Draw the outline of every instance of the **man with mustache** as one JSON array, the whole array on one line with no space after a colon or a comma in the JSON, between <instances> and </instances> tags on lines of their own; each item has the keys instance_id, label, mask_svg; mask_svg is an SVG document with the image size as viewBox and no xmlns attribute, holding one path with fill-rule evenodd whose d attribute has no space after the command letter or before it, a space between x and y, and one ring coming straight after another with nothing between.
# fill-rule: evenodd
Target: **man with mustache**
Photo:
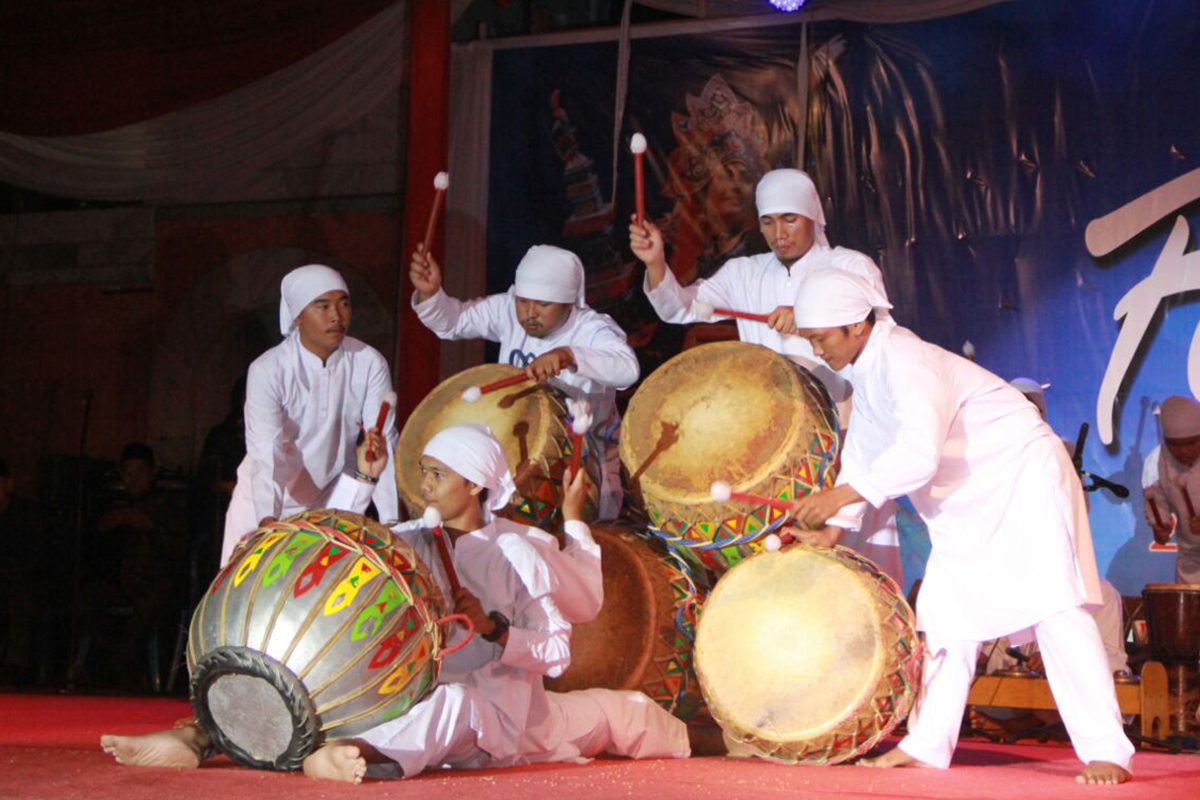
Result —
<instances>
[{"instance_id":1,"label":"man with mustache","mask_svg":"<svg viewBox=\"0 0 1200 800\"><path fill-rule=\"evenodd\" d=\"M517 267L514 284L507 292L464 302L444 294L439 264L421 247L413 255L409 274L414 286L413 307L422 322L442 339L483 338L500 343L500 362L523 368L532 379L553 384L570 396L590 400L596 422L592 433L600 448L603 473L599 514L601 519L613 519L619 514L623 497L619 473L618 440L621 419L616 407L616 392L634 384L639 376L639 365L623 331L610 316L589 309L584 298L585 280L582 262L574 253L554 246L538 245L530 248Z\"/></svg>"},{"instance_id":2,"label":"man with mustache","mask_svg":"<svg viewBox=\"0 0 1200 800\"><path fill-rule=\"evenodd\" d=\"M280 327L284 340L251 363L247 379L245 415L246 456L238 469L237 482L226 517L221 563L225 564L238 540L261 525L310 508L325 507L339 475L354 472L356 442L360 424L371 424L392 387L387 361L377 350L347 334L353 316L349 288L340 274L327 266L313 264L294 269L281 280ZM390 462L373 499L381 520L398 519L398 500ZM391 449L395 444L394 414L389 414L383 433Z\"/></svg>"}]
</instances>

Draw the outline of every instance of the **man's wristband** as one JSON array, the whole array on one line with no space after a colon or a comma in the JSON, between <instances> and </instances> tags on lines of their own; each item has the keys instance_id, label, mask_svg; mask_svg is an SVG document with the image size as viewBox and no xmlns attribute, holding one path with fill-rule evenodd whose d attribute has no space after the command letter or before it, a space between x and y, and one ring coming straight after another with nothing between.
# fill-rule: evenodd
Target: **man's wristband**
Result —
<instances>
[{"instance_id":1,"label":"man's wristband","mask_svg":"<svg viewBox=\"0 0 1200 800\"><path fill-rule=\"evenodd\" d=\"M355 475L355 479L359 481L371 484L377 484L380 478L376 477L373 477L359 470L356 470Z\"/></svg>"},{"instance_id":2,"label":"man's wristband","mask_svg":"<svg viewBox=\"0 0 1200 800\"><path fill-rule=\"evenodd\" d=\"M494 622L494 628L490 633L481 635L483 639L489 642L495 643L499 641L505 633L507 633L510 627L510 622L507 617L498 611L492 611L487 615Z\"/></svg>"}]
</instances>

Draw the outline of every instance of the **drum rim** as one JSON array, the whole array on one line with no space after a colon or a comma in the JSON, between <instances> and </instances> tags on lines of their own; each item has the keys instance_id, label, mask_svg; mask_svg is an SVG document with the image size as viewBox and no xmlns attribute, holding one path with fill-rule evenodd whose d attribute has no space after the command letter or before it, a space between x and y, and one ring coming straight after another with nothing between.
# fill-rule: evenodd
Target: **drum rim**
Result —
<instances>
[{"instance_id":1,"label":"drum rim","mask_svg":"<svg viewBox=\"0 0 1200 800\"><path fill-rule=\"evenodd\" d=\"M1200 584L1192 583L1149 583L1144 586L1142 593L1144 595L1148 593L1161 594L1179 594L1200 593Z\"/></svg>"}]
</instances>

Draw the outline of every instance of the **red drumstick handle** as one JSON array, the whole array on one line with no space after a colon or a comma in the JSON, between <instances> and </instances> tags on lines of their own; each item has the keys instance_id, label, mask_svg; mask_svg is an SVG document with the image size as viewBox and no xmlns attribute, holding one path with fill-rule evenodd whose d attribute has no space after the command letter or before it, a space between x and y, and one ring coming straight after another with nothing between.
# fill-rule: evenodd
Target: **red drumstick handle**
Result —
<instances>
[{"instance_id":1,"label":"red drumstick handle","mask_svg":"<svg viewBox=\"0 0 1200 800\"><path fill-rule=\"evenodd\" d=\"M730 317L763 323L767 323L769 319L769 315L753 313L723 308L713 308L714 315Z\"/></svg>"},{"instance_id":2,"label":"red drumstick handle","mask_svg":"<svg viewBox=\"0 0 1200 800\"><path fill-rule=\"evenodd\" d=\"M644 184L643 153L634 153L634 160L635 192L636 205L637 223L639 226L644 225L645 217Z\"/></svg>"},{"instance_id":3,"label":"red drumstick handle","mask_svg":"<svg viewBox=\"0 0 1200 800\"><path fill-rule=\"evenodd\" d=\"M448 175L444 172L439 172L434 179L435 192L425 233L422 243L425 252L428 253L432 246L441 202L448 186Z\"/></svg>"},{"instance_id":4,"label":"red drumstick handle","mask_svg":"<svg viewBox=\"0 0 1200 800\"><path fill-rule=\"evenodd\" d=\"M437 525L432 531L441 562L445 571L453 593L457 593L461 587L448 547L445 541L445 535L442 527Z\"/></svg>"},{"instance_id":5,"label":"red drumstick handle","mask_svg":"<svg viewBox=\"0 0 1200 800\"><path fill-rule=\"evenodd\" d=\"M1183 496L1187 509L1190 518L1196 518L1196 512L1185 481L1180 480L1179 487Z\"/></svg>"},{"instance_id":6,"label":"red drumstick handle","mask_svg":"<svg viewBox=\"0 0 1200 800\"><path fill-rule=\"evenodd\" d=\"M731 491L730 495L730 499L751 503L762 504L781 511L790 512L793 504L789 501L750 493L735 491Z\"/></svg>"},{"instance_id":7,"label":"red drumstick handle","mask_svg":"<svg viewBox=\"0 0 1200 800\"><path fill-rule=\"evenodd\" d=\"M1149 504L1157 526L1160 528L1167 527L1162 517L1156 502L1153 497L1148 497Z\"/></svg>"},{"instance_id":8,"label":"red drumstick handle","mask_svg":"<svg viewBox=\"0 0 1200 800\"><path fill-rule=\"evenodd\" d=\"M526 373L520 373L515 375L480 386L480 393L485 394L519 384L530 379Z\"/></svg>"},{"instance_id":9,"label":"red drumstick handle","mask_svg":"<svg viewBox=\"0 0 1200 800\"><path fill-rule=\"evenodd\" d=\"M385 423L391 407L389 400L385 399L381 404L376 423L373 429L381 432ZM372 447L368 446L367 453L367 461L375 461L375 454Z\"/></svg>"},{"instance_id":10,"label":"red drumstick handle","mask_svg":"<svg viewBox=\"0 0 1200 800\"><path fill-rule=\"evenodd\" d=\"M583 443L583 435L572 432L570 438L572 449L572 453L569 465L568 474L572 480L577 473L581 466Z\"/></svg>"}]
</instances>

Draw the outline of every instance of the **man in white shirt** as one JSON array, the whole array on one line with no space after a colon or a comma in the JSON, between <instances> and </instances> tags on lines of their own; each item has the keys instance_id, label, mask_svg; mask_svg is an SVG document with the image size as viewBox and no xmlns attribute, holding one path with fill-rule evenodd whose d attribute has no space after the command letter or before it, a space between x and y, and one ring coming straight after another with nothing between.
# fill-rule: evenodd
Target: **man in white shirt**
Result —
<instances>
[{"instance_id":1,"label":"man in white shirt","mask_svg":"<svg viewBox=\"0 0 1200 800\"><path fill-rule=\"evenodd\" d=\"M352 315L349 290L340 273L324 265L308 265L289 272L281 282L280 327L284 340L254 361L248 371L245 412L246 457L238 469L237 482L226 517L221 564L226 562L239 539L262 524L311 508L325 507L338 476L354 469L358 428L375 424L382 401L393 390L387 362L376 349L347 335ZM382 488L375 495L376 508L383 521L399 519L397 494L390 465ZM383 431L390 448L395 446L394 412L389 412Z\"/></svg>"},{"instance_id":2,"label":"man in white shirt","mask_svg":"<svg viewBox=\"0 0 1200 800\"><path fill-rule=\"evenodd\" d=\"M1034 407L1017 390L970 361L925 342L878 313L890 305L872 285L846 272L826 269L805 279L795 309L796 326L833 370L849 369L856 402L836 486L795 503L796 522L815 528L814 542L831 546L864 508L907 493L931 533L932 549L918 604L918 628L925 633L925 660L920 694L899 747L864 764L871 766L950 766L981 642L1007 635L1018 645L1036 635L1057 705L1084 768L1077 782L1114 784L1128 780L1133 748L1124 733L1112 677L1096 622L1083 607L1102 600L1082 490L1066 451Z\"/></svg>"},{"instance_id":3,"label":"man in white shirt","mask_svg":"<svg viewBox=\"0 0 1200 800\"><path fill-rule=\"evenodd\" d=\"M851 412L850 385L815 356L809 342L797 334L793 321L793 305L804 277L820 269L841 269L865 278L886 298L881 271L867 255L842 247L830 247L825 231L826 223L820 197L809 175L797 169L776 169L765 174L755 189L760 229L771 252L728 260L711 278L696 281L687 287L680 286L665 261L665 245L661 231L651 222L630 224L631 250L646 266L644 291L661 320L681 325L705 320L696 314L695 304L770 316L767 323L736 319L739 340L772 349L807 368L824 384L837 406L842 427L847 426ZM902 586L904 581L895 516L898 507L892 502L867 513L858 530L849 533L843 544L866 554Z\"/></svg>"},{"instance_id":4,"label":"man in white shirt","mask_svg":"<svg viewBox=\"0 0 1200 800\"><path fill-rule=\"evenodd\" d=\"M1157 542L1164 545L1174 533L1177 544L1176 583L1200 583L1200 516L1193 516L1192 511L1200 502L1200 405L1194 398L1175 395L1167 398L1162 405L1160 415L1163 443L1147 460L1149 465L1157 467L1157 472L1142 482L1148 487L1145 491L1144 513Z\"/></svg>"},{"instance_id":5,"label":"man in white shirt","mask_svg":"<svg viewBox=\"0 0 1200 800\"><path fill-rule=\"evenodd\" d=\"M483 338L500 343L499 361L524 369L534 380L550 382L569 396L590 401L595 422L591 433L601 451L602 475L599 518L612 520L619 514L623 498L618 447L620 418L616 405L616 392L636 383L640 367L623 331L609 316L590 309L584 299L585 281L583 266L576 254L550 245L532 246L518 266L514 284L507 292L464 302L444 294L439 264L421 248L414 253L409 274L415 289L412 306L422 322L442 339Z\"/></svg>"}]
</instances>

